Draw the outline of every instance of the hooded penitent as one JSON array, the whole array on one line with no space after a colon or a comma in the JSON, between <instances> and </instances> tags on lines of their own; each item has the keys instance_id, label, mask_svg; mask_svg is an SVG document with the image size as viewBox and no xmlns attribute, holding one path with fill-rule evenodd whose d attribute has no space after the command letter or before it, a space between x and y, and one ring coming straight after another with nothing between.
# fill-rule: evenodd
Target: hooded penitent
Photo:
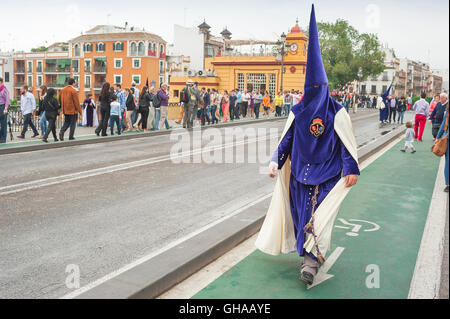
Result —
<instances>
[{"instance_id":1,"label":"hooded penitent","mask_svg":"<svg viewBox=\"0 0 450 319\"><path fill-rule=\"evenodd\" d=\"M314 6L311 12L304 96L300 103L293 107L288 119L277 150L271 160L278 165L279 171L278 178L267 215L256 242L257 249L275 256L281 252L287 253L296 249L301 256L306 252L310 255L324 257L330 244L332 227L340 205L350 188L345 187L345 180L342 176L350 174L359 174L356 145L350 118L344 108L330 97L327 78L321 56ZM310 233L304 233L304 227L311 224L314 188L318 190L317 203L314 215L313 229L317 239Z\"/></svg>"}]
</instances>

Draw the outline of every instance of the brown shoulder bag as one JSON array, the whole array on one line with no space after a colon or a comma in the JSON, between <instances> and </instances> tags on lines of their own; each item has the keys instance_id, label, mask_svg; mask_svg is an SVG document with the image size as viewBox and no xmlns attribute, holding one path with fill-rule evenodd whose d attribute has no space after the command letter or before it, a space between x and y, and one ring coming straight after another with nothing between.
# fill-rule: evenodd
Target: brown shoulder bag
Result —
<instances>
[{"instance_id":1,"label":"brown shoulder bag","mask_svg":"<svg viewBox=\"0 0 450 319\"><path fill-rule=\"evenodd\" d=\"M446 154L447 148L447 141L448 131L447 134L436 140L434 145L433 146L432 145L431 152L435 154L436 156L441 157ZM449 117L449 111L447 111L447 116L446 114L445 122L444 131L447 131L448 127Z\"/></svg>"}]
</instances>

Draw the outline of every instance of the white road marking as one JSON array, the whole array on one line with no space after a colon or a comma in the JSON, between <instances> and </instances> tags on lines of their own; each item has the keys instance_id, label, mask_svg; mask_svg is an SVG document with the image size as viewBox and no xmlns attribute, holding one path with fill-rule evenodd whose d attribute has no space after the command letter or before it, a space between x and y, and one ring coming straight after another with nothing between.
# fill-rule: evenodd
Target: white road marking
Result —
<instances>
[{"instance_id":1,"label":"white road marking","mask_svg":"<svg viewBox=\"0 0 450 319\"><path fill-rule=\"evenodd\" d=\"M341 247L337 247L333 252L326 260L322 266L320 267L318 272L314 278L313 282L311 285L307 285L307 289L309 289L315 286L316 286L330 278L334 277L334 275L330 274L328 274L328 272L337 260L344 250L345 248Z\"/></svg>"},{"instance_id":2,"label":"white road marking","mask_svg":"<svg viewBox=\"0 0 450 319\"><path fill-rule=\"evenodd\" d=\"M270 139L270 136L266 136L262 138L251 139L214 146L197 148L193 150L175 155L165 155L144 160L130 162L79 172L42 179L8 186L0 187L0 196L3 196L19 192L38 188L72 181L91 177L133 168L157 163L170 160L178 159L208 152L254 143Z\"/></svg>"},{"instance_id":3,"label":"white road marking","mask_svg":"<svg viewBox=\"0 0 450 319\"><path fill-rule=\"evenodd\" d=\"M435 299L439 298L439 294L441 277L441 267L443 259L444 249L444 238L446 221L446 217L448 213L446 205L449 198L447 193L443 191L445 184L443 173L445 165L445 159L444 155L441 159L426 222L417 258L413 276L411 281L408 299Z\"/></svg>"}]
</instances>

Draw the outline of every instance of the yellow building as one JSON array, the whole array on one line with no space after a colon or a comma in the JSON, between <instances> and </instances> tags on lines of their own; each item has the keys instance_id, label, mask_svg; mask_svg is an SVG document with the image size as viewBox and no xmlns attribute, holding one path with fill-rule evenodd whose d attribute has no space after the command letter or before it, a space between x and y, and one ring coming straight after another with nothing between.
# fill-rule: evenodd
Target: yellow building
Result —
<instances>
[{"instance_id":1,"label":"yellow building","mask_svg":"<svg viewBox=\"0 0 450 319\"><path fill-rule=\"evenodd\" d=\"M242 54L226 51L220 56L205 58L205 69L211 70L214 75L209 74L205 75L192 77L186 76L171 76L170 81L171 103L175 103L179 101L179 92L184 87L187 80L191 79L195 82L199 82L199 87L214 88L220 91L226 90L229 91L236 88L240 90L267 90L274 94L281 90L281 59L276 57L272 52L267 53L263 52L256 54ZM284 59L283 90L289 90L293 89L303 91L305 78L307 50L307 38L298 25L297 23L286 36L286 44L290 45L288 52ZM240 41L233 41L237 43Z\"/></svg>"}]
</instances>

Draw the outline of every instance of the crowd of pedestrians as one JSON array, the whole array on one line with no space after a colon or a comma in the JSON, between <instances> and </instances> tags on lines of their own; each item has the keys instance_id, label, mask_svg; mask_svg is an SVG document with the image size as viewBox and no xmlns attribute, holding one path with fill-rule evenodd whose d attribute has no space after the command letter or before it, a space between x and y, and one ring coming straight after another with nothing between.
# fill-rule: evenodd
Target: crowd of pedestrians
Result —
<instances>
[{"instance_id":1,"label":"crowd of pedestrians","mask_svg":"<svg viewBox=\"0 0 450 319\"><path fill-rule=\"evenodd\" d=\"M188 80L180 95L181 110L176 124L182 124L184 128L192 128L197 120L200 126L216 124L220 122L224 123L245 118L251 119L269 118L273 113L275 117L288 116L292 106L298 104L301 100L303 96L301 92L293 90L289 91L279 92L275 95L266 90L244 90L234 89L230 91L226 90L220 91L214 88L210 89L203 88L199 89L198 83Z\"/></svg>"}]
</instances>

